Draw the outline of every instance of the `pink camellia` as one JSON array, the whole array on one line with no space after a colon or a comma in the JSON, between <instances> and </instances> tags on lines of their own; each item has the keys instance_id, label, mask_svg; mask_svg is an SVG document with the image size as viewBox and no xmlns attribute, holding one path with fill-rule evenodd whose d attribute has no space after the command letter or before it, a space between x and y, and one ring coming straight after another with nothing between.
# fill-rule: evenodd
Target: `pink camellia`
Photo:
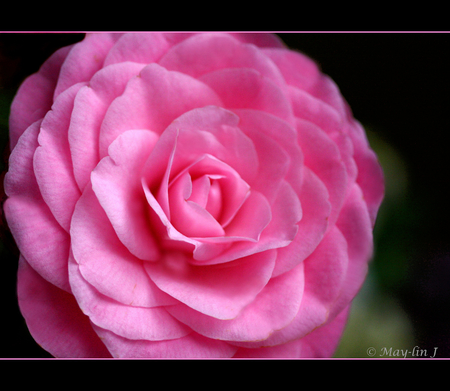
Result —
<instances>
[{"instance_id":1,"label":"pink camellia","mask_svg":"<svg viewBox=\"0 0 450 391\"><path fill-rule=\"evenodd\" d=\"M11 107L10 126L11 155L5 181L6 200L3 211L21 254L18 272L18 297L20 308L34 340L56 357L222 358L227 357L329 357L334 353L346 321L350 305L364 280L373 246L372 230L383 195L382 171L360 124L356 122L335 84L307 57L286 47L276 36L265 34L100 33L87 35L83 41L56 51L19 89Z\"/></svg>"}]
</instances>

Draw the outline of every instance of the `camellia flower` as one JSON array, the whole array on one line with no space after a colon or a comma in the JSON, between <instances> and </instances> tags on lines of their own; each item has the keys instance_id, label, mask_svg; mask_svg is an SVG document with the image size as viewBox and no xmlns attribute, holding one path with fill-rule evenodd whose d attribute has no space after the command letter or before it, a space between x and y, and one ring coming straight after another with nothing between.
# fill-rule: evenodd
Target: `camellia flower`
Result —
<instances>
[{"instance_id":1,"label":"camellia flower","mask_svg":"<svg viewBox=\"0 0 450 391\"><path fill-rule=\"evenodd\" d=\"M11 107L10 130L11 155L5 181L6 200L3 212L20 251L18 275L18 302L32 337L45 349L57 357L325 357L333 355L347 319L350 304L364 281L373 246L372 230L383 193L382 171L364 133L332 80L320 72L313 60L287 48L277 37L266 34L88 33L83 41L56 51L19 89Z\"/></svg>"}]
</instances>

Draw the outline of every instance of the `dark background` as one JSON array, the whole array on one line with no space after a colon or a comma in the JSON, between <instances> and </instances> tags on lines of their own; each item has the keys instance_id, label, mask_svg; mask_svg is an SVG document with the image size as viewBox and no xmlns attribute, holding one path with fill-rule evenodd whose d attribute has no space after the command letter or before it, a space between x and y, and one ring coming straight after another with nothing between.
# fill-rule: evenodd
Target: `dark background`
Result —
<instances>
[{"instance_id":1,"label":"dark background","mask_svg":"<svg viewBox=\"0 0 450 391\"><path fill-rule=\"evenodd\" d=\"M376 357L381 356L382 348L408 349L410 358L415 345L432 355L437 346L437 357L450 358L450 243L449 239L450 195L449 176L450 84L450 35L446 33L279 33L287 45L308 55L317 61L323 72L332 77L351 106L355 117L365 126L372 146L378 155L386 176L386 196L375 227L375 251L367 281L355 303L347 330L335 357L367 357L367 348L376 347ZM6 169L9 106L16 90L25 77L38 70L40 66L57 48L82 40L83 34L59 34L1 33L0 38L0 150L5 151L0 170ZM3 222L0 247L2 267L1 297L3 301L2 330L4 341L0 347L0 357L50 357L31 339L18 309L15 290L18 253Z\"/></svg>"}]
</instances>

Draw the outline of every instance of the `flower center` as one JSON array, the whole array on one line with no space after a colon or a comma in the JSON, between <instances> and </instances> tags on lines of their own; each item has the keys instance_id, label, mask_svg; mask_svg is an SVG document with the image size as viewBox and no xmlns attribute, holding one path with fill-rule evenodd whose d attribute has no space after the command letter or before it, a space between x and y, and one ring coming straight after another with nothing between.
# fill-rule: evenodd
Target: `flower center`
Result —
<instances>
[{"instance_id":1,"label":"flower center","mask_svg":"<svg viewBox=\"0 0 450 391\"><path fill-rule=\"evenodd\" d=\"M198 161L178 174L170 183L168 189L168 194L171 222L175 228L188 237L214 237L226 235L225 229L236 214L249 194L250 188L231 167L209 155L205 155Z\"/></svg>"}]
</instances>

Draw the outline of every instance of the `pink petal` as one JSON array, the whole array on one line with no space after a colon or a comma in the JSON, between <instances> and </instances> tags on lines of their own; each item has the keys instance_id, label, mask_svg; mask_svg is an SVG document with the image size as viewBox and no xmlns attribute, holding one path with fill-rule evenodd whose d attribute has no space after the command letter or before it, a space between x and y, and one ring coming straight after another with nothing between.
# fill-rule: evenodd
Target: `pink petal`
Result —
<instances>
[{"instance_id":1,"label":"pink petal","mask_svg":"<svg viewBox=\"0 0 450 391\"><path fill-rule=\"evenodd\" d=\"M104 67L109 65L128 61L145 64L157 62L162 55L166 52L171 45L167 41L163 33L132 33L122 35L108 53L104 62Z\"/></svg>"},{"instance_id":2,"label":"pink petal","mask_svg":"<svg viewBox=\"0 0 450 391\"><path fill-rule=\"evenodd\" d=\"M111 357L108 351L92 328L88 318L80 310L73 296L66 292L59 289L45 280L29 266L22 256L19 261L18 278L18 297L20 309L26 321L29 331L39 345L56 357L71 358L102 358Z\"/></svg>"},{"instance_id":3,"label":"pink petal","mask_svg":"<svg viewBox=\"0 0 450 391\"><path fill-rule=\"evenodd\" d=\"M232 109L251 109L258 110L275 115L293 124L293 114L290 102L283 91L272 81L265 78L254 69L242 68L235 68L231 69L222 69L205 74L198 79L208 85L219 95L223 102L225 108Z\"/></svg>"},{"instance_id":4,"label":"pink petal","mask_svg":"<svg viewBox=\"0 0 450 391\"><path fill-rule=\"evenodd\" d=\"M182 359L201 358L230 358L236 352L237 348L230 345L225 342L209 339L194 333L192 333L184 337L172 340L160 341L132 340L123 338L109 331L95 327L96 331L115 358L163 358L174 359L178 358Z\"/></svg>"},{"instance_id":5,"label":"pink petal","mask_svg":"<svg viewBox=\"0 0 450 391\"><path fill-rule=\"evenodd\" d=\"M267 347L253 348L239 348L233 358L277 358L281 359L286 358L327 358L332 357L341 337L348 315L348 311L344 311L330 323L324 326L318 328L303 338L291 341L284 344Z\"/></svg>"},{"instance_id":6,"label":"pink petal","mask_svg":"<svg viewBox=\"0 0 450 391\"><path fill-rule=\"evenodd\" d=\"M373 240L372 225L367 207L364 201L361 189L356 183L350 191L343 207L337 223L337 226L344 236L347 242L348 250L349 263L345 278L343 285L343 289L338 298L333 308L332 314L334 316L344 308L354 298L364 282L368 269L368 264L373 252Z\"/></svg>"},{"instance_id":7,"label":"pink petal","mask_svg":"<svg viewBox=\"0 0 450 391\"><path fill-rule=\"evenodd\" d=\"M299 195L302 211L302 217L298 225L298 231L293 241L287 247L279 248L277 260L274 272L274 276L279 275L290 269L301 262L313 252L322 239L328 227L328 218L330 214L331 207L328 198L328 192L324 185L311 170L305 167L303 173L303 183Z\"/></svg>"},{"instance_id":8,"label":"pink petal","mask_svg":"<svg viewBox=\"0 0 450 391\"><path fill-rule=\"evenodd\" d=\"M117 64L103 68L94 75L87 86L81 88L75 99L68 134L71 155L72 159L75 178L80 189L83 190L90 179L90 175L100 159L99 152L99 137L101 124L109 106L114 99L122 94L129 79L139 74L144 65L127 62L125 63Z\"/></svg>"},{"instance_id":9,"label":"pink petal","mask_svg":"<svg viewBox=\"0 0 450 391\"><path fill-rule=\"evenodd\" d=\"M190 237L208 237L223 236L224 232L223 228L217 221L206 209L195 202L188 200L191 191L186 192L187 187L191 188L192 184L190 175L186 173L172 183L169 190L169 201L171 213L171 223L182 233Z\"/></svg>"},{"instance_id":10,"label":"pink petal","mask_svg":"<svg viewBox=\"0 0 450 391\"><path fill-rule=\"evenodd\" d=\"M346 168L341 158L341 155L337 146L327 135L324 131L317 127L306 121L298 120L297 122L298 140L304 154L304 164L314 172L327 188L332 209L329 219L329 224L333 226L336 221L347 194L348 178Z\"/></svg>"},{"instance_id":11,"label":"pink petal","mask_svg":"<svg viewBox=\"0 0 450 391\"><path fill-rule=\"evenodd\" d=\"M228 237L234 237L249 238L258 241L262 233L272 220L272 211L270 205L265 197L260 193L256 191L251 191L248 197L240 208L236 215L226 228L225 232ZM295 209L292 213L295 214Z\"/></svg>"},{"instance_id":12,"label":"pink petal","mask_svg":"<svg viewBox=\"0 0 450 391\"><path fill-rule=\"evenodd\" d=\"M349 134L353 142L354 148L354 159L358 168L358 175L356 180L360 187L363 193L365 201L368 207L370 217L373 226L375 223L376 216L384 195L384 177L383 172L376 155L370 148L364 130L360 124L355 121L352 121L350 128Z\"/></svg>"},{"instance_id":13,"label":"pink petal","mask_svg":"<svg viewBox=\"0 0 450 391\"><path fill-rule=\"evenodd\" d=\"M41 121L37 121L23 133L11 154L9 162L9 170L5 177L5 191L9 198L5 202L3 206L8 225L21 252L35 270L48 281L62 289L70 292L70 287L68 282L67 261L69 253L70 238L67 232L59 225L43 200L33 172L33 156L38 144L37 140Z\"/></svg>"},{"instance_id":14,"label":"pink petal","mask_svg":"<svg viewBox=\"0 0 450 391\"><path fill-rule=\"evenodd\" d=\"M126 338L138 340L143 339L156 341L179 338L189 334L190 330L172 317L167 312L163 307L144 308L121 304L101 294L84 279L79 270L79 266L72 257L69 260L69 271L70 281L73 293L78 303L84 314L88 316L92 323L100 327L111 331L116 334Z\"/></svg>"},{"instance_id":15,"label":"pink petal","mask_svg":"<svg viewBox=\"0 0 450 391\"><path fill-rule=\"evenodd\" d=\"M220 319L230 319L236 317L241 310L252 301L267 283L271 275L276 255L275 251L268 251L263 253L253 255L236 261L232 264L222 265L198 266L190 264L183 253L179 252L165 254L163 259L158 262L146 262L145 267L150 277L160 289L195 310L207 315Z\"/></svg>"},{"instance_id":16,"label":"pink petal","mask_svg":"<svg viewBox=\"0 0 450 391\"><path fill-rule=\"evenodd\" d=\"M79 266L80 272L86 281L102 294L122 304L144 307L152 307L172 304L176 301L158 289L148 277L141 261L130 253L117 237L111 224L89 185L76 205L71 228L71 234L72 242L71 247L75 260Z\"/></svg>"},{"instance_id":17,"label":"pink petal","mask_svg":"<svg viewBox=\"0 0 450 391\"><path fill-rule=\"evenodd\" d=\"M279 86L284 88L284 81L278 69L272 61L264 55L262 51L253 45L248 44L244 44L230 34L212 33L214 34L199 34L191 37L172 47L160 60L159 64L167 69L181 72L197 78L207 73L221 69L230 68L250 68L254 69L277 84Z\"/></svg>"},{"instance_id":18,"label":"pink petal","mask_svg":"<svg viewBox=\"0 0 450 391\"><path fill-rule=\"evenodd\" d=\"M242 109L233 110L240 117L239 127L253 142L258 153L260 162L258 179L251 183L271 201L273 197L269 194L273 193L276 194L277 186L282 178L286 179L296 192L300 193L302 185L302 168L304 164L303 154L298 144L296 129L288 123L270 114L259 111Z\"/></svg>"},{"instance_id":19,"label":"pink petal","mask_svg":"<svg viewBox=\"0 0 450 391\"><path fill-rule=\"evenodd\" d=\"M198 159L195 163L185 169L192 177L197 178L204 175L212 175L216 177L216 181L220 184L222 201L221 210L219 221L224 228L231 222L249 195L250 187L240 176L234 169L227 164L211 155L205 154ZM175 179L170 186L178 180Z\"/></svg>"},{"instance_id":20,"label":"pink petal","mask_svg":"<svg viewBox=\"0 0 450 391\"><path fill-rule=\"evenodd\" d=\"M311 122L323 130L328 133L342 131L345 119L336 109L325 102L315 97L306 91L290 86L289 85L288 89L295 116L299 119Z\"/></svg>"},{"instance_id":21,"label":"pink petal","mask_svg":"<svg viewBox=\"0 0 450 391\"><path fill-rule=\"evenodd\" d=\"M72 112L74 99L82 84L77 84L67 90L59 96L42 122L38 139L39 145L34 156L34 169L37 181L43 197L56 219L67 232L69 231L71 218L75 204L79 198L81 194L74 177L67 134L70 122L70 116Z\"/></svg>"},{"instance_id":22,"label":"pink petal","mask_svg":"<svg viewBox=\"0 0 450 391\"><path fill-rule=\"evenodd\" d=\"M271 279L255 299L239 312L235 318L227 320L219 319L200 313L182 304L169 307L166 309L175 317L195 331L209 338L229 341L233 343L240 341L264 341L276 330L286 327L294 318L299 309L302 297L304 276L302 263L294 269L276 278Z\"/></svg>"},{"instance_id":23,"label":"pink petal","mask_svg":"<svg viewBox=\"0 0 450 391\"><path fill-rule=\"evenodd\" d=\"M264 48L260 50L274 62L282 74L287 84L294 86L302 90L310 90L317 82L321 75L318 67L314 61L301 53L284 48Z\"/></svg>"},{"instance_id":24,"label":"pink petal","mask_svg":"<svg viewBox=\"0 0 450 391\"><path fill-rule=\"evenodd\" d=\"M281 47L285 47L285 46L282 40L274 34L258 33L233 33L233 37L238 39L243 42L253 44L259 47L265 47L269 48L273 47L276 48Z\"/></svg>"},{"instance_id":25,"label":"pink petal","mask_svg":"<svg viewBox=\"0 0 450 391\"><path fill-rule=\"evenodd\" d=\"M220 238L202 238L194 251L194 258L190 263L199 264L218 264L223 263L272 249L279 249L289 245L296 236L298 229L297 225L302 213L298 198L288 183L283 182L278 192L277 197L270 206L264 196L253 190L243 207L242 215L236 215L236 223L231 225L230 230L227 234L235 234L235 236L227 236L222 239L230 239L221 246ZM213 250L221 250L216 252Z\"/></svg>"},{"instance_id":26,"label":"pink petal","mask_svg":"<svg viewBox=\"0 0 450 391\"><path fill-rule=\"evenodd\" d=\"M100 162L91 174L92 187L99 201L106 213L119 238L132 254L141 259L148 260L156 260L159 256L159 249L149 223L146 211L148 207L141 183L141 171L158 138L155 133L145 130L134 130L123 133L109 146L109 155Z\"/></svg>"},{"instance_id":27,"label":"pink petal","mask_svg":"<svg viewBox=\"0 0 450 391\"><path fill-rule=\"evenodd\" d=\"M250 348L239 348L233 357L234 358L247 359L264 358L268 359L272 358L277 359L300 358L302 350L301 349L301 340L296 340L280 345L272 346L268 347Z\"/></svg>"},{"instance_id":28,"label":"pink petal","mask_svg":"<svg viewBox=\"0 0 450 391\"><path fill-rule=\"evenodd\" d=\"M74 85L80 82L86 82L90 80L95 73L102 68L104 60L107 54L121 35L117 33L104 33L100 34L87 34L83 40L72 47L70 52L67 56L61 68L54 94L54 99L65 90Z\"/></svg>"},{"instance_id":29,"label":"pink petal","mask_svg":"<svg viewBox=\"0 0 450 391\"><path fill-rule=\"evenodd\" d=\"M343 333L345 325L346 325L349 313L349 308L346 308L329 323L316 329L298 341L301 347L301 358L327 358L332 357L336 350Z\"/></svg>"},{"instance_id":30,"label":"pink petal","mask_svg":"<svg viewBox=\"0 0 450 391\"><path fill-rule=\"evenodd\" d=\"M21 84L11 105L9 122L10 134L10 143L11 151L15 146L17 141L21 135L32 123L43 118L52 105L53 101L53 94L58 78L61 66L72 47L72 45L58 50L44 62L38 72L30 76Z\"/></svg>"},{"instance_id":31,"label":"pink petal","mask_svg":"<svg viewBox=\"0 0 450 391\"><path fill-rule=\"evenodd\" d=\"M208 105L214 105L221 106L221 101L214 92L206 85L186 75L175 72L170 72L156 64L151 64L142 69L139 75L130 80L123 94L110 105L103 122L100 135L100 156L105 157L109 145L115 138L126 130L135 129L148 129L161 134L172 121L187 111Z\"/></svg>"},{"instance_id":32,"label":"pink petal","mask_svg":"<svg viewBox=\"0 0 450 391\"><path fill-rule=\"evenodd\" d=\"M264 346L271 346L285 343L291 340L297 339L302 337L323 324L329 319L330 312L344 284L346 273L348 266L347 244L345 239L338 229L333 227L324 238L313 253L303 262L305 277L305 285L301 305L299 310L292 322L285 328L275 332L264 342Z\"/></svg>"}]
</instances>

